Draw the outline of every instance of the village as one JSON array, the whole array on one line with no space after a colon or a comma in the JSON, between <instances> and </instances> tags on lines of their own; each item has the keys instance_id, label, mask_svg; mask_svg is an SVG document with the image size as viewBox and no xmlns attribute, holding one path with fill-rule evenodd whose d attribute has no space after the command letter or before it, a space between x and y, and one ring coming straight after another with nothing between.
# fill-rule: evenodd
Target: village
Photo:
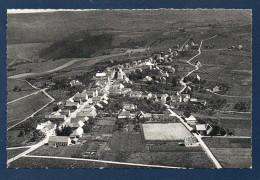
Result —
<instances>
[{"instance_id":1,"label":"village","mask_svg":"<svg viewBox=\"0 0 260 180\"><path fill-rule=\"evenodd\" d=\"M43 149L39 148L36 152L47 151L52 151L57 152L51 148L60 148L66 146L70 148L82 146L87 148L82 151L71 152L71 157L82 158L87 158L100 160L107 159L106 153L112 150L109 146L113 140L113 136L118 135L118 132L125 133L133 137L138 137L136 140L150 152L165 151L165 148L181 151L196 151L201 148L207 156L203 155L205 163L199 166L222 168L220 164L203 141L203 138L217 136L232 136L232 133L226 131L215 123L198 118L193 113L195 109L206 110L210 109L212 105L203 98L198 98L195 92L199 89L213 93L220 93L226 89L222 84L212 84L201 87L205 84L199 75L191 76L192 72L199 69L202 65L198 60L194 65L189 62L193 57L186 62L196 69L191 69L188 73L182 77L176 75L182 67L176 66L177 57L186 51L197 49L200 54L201 45L191 42L178 47L177 45L175 51L170 48L165 52L160 52L143 59L107 67L104 71L96 73L92 78L91 87L75 94L67 100L56 102L55 111L45 114L41 121L35 129L43 134L44 144ZM69 84L72 87L80 87L84 84L76 79L72 79ZM124 139L119 138L116 142L120 145ZM136 151L134 147L129 147L132 151ZM189 106L196 107L191 110ZM120 161L124 161L123 157ZM166 88L159 88L162 86Z\"/></svg>"}]
</instances>

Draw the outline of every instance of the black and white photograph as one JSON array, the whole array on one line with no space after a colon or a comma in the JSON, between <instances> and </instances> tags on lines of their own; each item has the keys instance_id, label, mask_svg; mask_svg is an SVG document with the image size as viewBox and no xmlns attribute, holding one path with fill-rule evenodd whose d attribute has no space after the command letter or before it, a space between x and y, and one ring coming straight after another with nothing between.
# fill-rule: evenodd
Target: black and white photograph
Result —
<instances>
[{"instance_id":1,"label":"black and white photograph","mask_svg":"<svg viewBox=\"0 0 260 180\"><path fill-rule=\"evenodd\" d=\"M55 168L68 169L81 168L86 169L139 168L202 169L252 169L252 9L246 9L74 9L8 9L6 31L7 50L6 66L7 86L6 147L7 157L6 164L7 168L39 168L50 169Z\"/></svg>"}]
</instances>

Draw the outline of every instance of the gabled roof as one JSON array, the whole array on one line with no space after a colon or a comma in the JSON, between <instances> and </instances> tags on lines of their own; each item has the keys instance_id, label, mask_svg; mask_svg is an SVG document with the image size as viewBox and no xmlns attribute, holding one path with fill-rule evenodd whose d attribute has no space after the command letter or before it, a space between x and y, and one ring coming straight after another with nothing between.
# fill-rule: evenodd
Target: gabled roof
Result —
<instances>
[{"instance_id":1,"label":"gabled roof","mask_svg":"<svg viewBox=\"0 0 260 180\"><path fill-rule=\"evenodd\" d=\"M81 93L77 92L74 97L79 98L86 98L87 94L87 91L85 90Z\"/></svg>"},{"instance_id":2,"label":"gabled roof","mask_svg":"<svg viewBox=\"0 0 260 180\"><path fill-rule=\"evenodd\" d=\"M65 107L66 106L78 106L79 103L77 102L66 101Z\"/></svg>"},{"instance_id":3,"label":"gabled roof","mask_svg":"<svg viewBox=\"0 0 260 180\"><path fill-rule=\"evenodd\" d=\"M186 121L193 121L197 119L192 115L189 115L191 116L185 118Z\"/></svg>"}]
</instances>

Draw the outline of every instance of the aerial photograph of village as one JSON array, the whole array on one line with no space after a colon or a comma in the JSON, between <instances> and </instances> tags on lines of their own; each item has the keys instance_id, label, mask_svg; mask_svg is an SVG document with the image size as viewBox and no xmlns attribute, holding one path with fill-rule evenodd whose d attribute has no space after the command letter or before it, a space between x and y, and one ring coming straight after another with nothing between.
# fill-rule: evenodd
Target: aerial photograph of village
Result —
<instances>
[{"instance_id":1,"label":"aerial photograph of village","mask_svg":"<svg viewBox=\"0 0 260 180\"><path fill-rule=\"evenodd\" d=\"M179 169L202 168L216 169L227 168L252 168L252 57L252 10L203 9L197 10L185 10L167 9L145 10L54 10L7 10L7 58L6 62L7 82L7 134L6 147L8 168L89 168L93 169L116 168L174 168Z\"/></svg>"}]
</instances>

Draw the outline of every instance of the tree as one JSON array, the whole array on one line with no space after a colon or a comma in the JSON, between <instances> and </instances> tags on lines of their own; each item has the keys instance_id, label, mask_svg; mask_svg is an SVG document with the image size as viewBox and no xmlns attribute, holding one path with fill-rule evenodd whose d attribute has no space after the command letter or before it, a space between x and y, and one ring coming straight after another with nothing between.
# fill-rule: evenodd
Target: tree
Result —
<instances>
[{"instance_id":1,"label":"tree","mask_svg":"<svg viewBox=\"0 0 260 180\"><path fill-rule=\"evenodd\" d=\"M61 129L57 128L56 131L56 135L59 136L70 136L70 133L71 135L73 131L71 127L67 126L62 127Z\"/></svg>"},{"instance_id":2,"label":"tree","mask_svg":"<svg viewBox=\"0 0 260 180\"><path fill-rule=\"evenodd\" d=\"M26 133L22 130L21 130L18 135L18 137L23 137L25 134Z\"/></svg>"},{"instance_id":3,"label":"tree","mask_svg":"<svg viewBox=\"0 0 260 180\"><path fill-rule=\"evenodd\" d=\"M183 115L186 117L190 117L191 113L188 111L184 111Z\"/></svg>"},{"instance_id":4,"label":"tree","mask_svg":"<svg viewBox=\"0 0 260 180\"><path fill-rule=\"evenodd\" d=\"M59 109L59 107L58 106L54 106L53 109L53 111L58 111Z\"/></svg>"}]
</instances>

